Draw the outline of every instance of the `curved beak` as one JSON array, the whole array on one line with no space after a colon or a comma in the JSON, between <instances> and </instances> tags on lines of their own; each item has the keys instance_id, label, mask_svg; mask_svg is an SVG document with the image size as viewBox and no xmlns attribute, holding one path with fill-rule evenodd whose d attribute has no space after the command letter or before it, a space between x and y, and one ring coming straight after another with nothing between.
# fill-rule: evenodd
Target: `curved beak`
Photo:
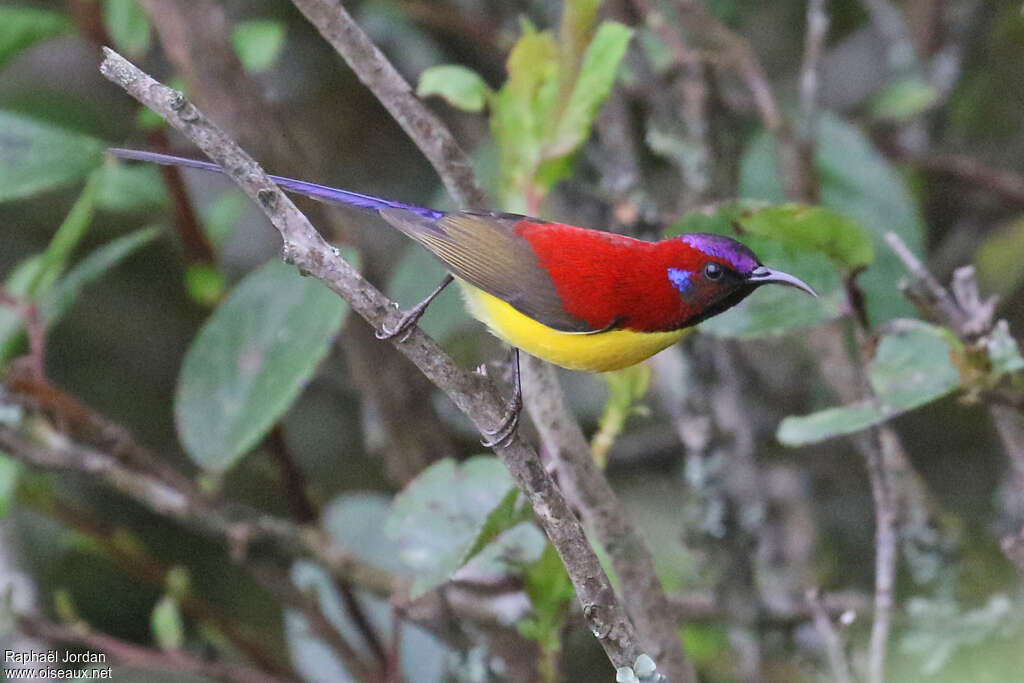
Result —
<instances>
[{"instance_id":1,"label":"curved beak","mask_svg":"<svg viewBox=\"0 0 1024 683\"><path fill-rule=\"evenodd\" d=\"M772 283L790 286L801 290L813 296L818 297L817 293L806 283L792 275L781 271L771 269L764 266L758 266L748 277L748 282L754 285L758 285Z\"/></svg>"}]
</instances>

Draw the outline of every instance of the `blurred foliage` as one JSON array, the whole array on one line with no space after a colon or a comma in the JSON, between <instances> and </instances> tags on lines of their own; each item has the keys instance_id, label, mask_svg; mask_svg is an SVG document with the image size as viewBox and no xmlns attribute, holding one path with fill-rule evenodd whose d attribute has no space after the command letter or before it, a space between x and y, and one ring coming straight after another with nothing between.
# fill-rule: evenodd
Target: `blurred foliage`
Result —
<instances>
[{"instance_id":1,"label":"blurred foliage","mask_svg":"<svg viewBox=\"0 0 1024 683\"><path fill-rule=\"evenodd\" d=\"M964 57L950 92L930 81L931 71L890 73L867 13L856 3L834 3L813 165L821 203L813 206L787 201L779 175L778 140L760 126L727 59L705 64L708 128L700 136L680 116L692 75L649 25L603 20L598 0L564 2L352 2L365 30L425 97L445 100L438 109L474 154L499 207L652 235L709 232L739 238L767 265L798 275L820 292L817 300L769 287L707 323L686 347L690 373L673 374L671 363L640 366L602 378L566 377L570 403L594 438L594 451L652 551L659 576L671 591L697 591L721 605L722 555L691 543L700 530L716 550L733 522L716 488L728 485L728 434L718 455L684 466L680 441L706 435L674 410L697 385L715 395L706 345L730 344L754 437L763 495L776 495L751 525L761 525L752 602L791 605L810 584L864 590L872 581L871 496L857 459L839 436L886 423L900 432L940 526L918 517L900 520L906 571L900 577L890 663L893 681L1009 680L1021 667L1022 613L1019 578L994 546L1022 520L997 505L996 486L1008 487L1002 447L974 404L998 391L1021 391L1024 365L1015 336L1021 324L1024 244L1019 207L957 178L938 180L897 160L907 139L917 154L963 153L1018 176L1024 156L1024 22L1017 2L967 3L971 31L930 36ZM387 478L379 412L350 366L353 329L337 296L276 259L277 244L238 191L218 178L185 174L188 201L213 249L213 261L193 262L181 247L180 202L159 169L103 159L106 145L159 145L167 126L98 80L95 32L179 90L186 84L138 0L88 2L99 23L90 28L61 6L29 1L0 7L0 224L8 304L0 307L0 361L7 370L26 349L26 312L34 312L47 339L46 369L53 383L133 432L165 462L207 484L206 494L284 516L294 508L294 474L283 471L264 438L277 427L305 486L317 525L343 550L410 583L412 596L469 585L494 598L494 623L425 629L380 596L338 584L311 561L292 564L290 579L367 662L374 658L353 600L378 636L399 638L399 668L409 682L501 680L523 656L541 679L611 680L606 663L571 637L579 626L567 573L499 461L477 454L476 438L442 400L425 393L460 456L432 463L407 482ZM302 612L278 604L241 575L219 546L142 511L84 479L38 474L0 453L0 518L20 544L4 544L3 559L21 559L37 585L43 612L160 649L244 661L229 623L260 642L268 657L307 681L353 681L344 661ZM331 164L309 170L315 180L416 199L438 185L402 135L287 1L228 3L228 47L274 108L302 131L293 144L330 149ZM984 290L1004 297L997 325L980 339L961 340L940 325L922 322L897 287L906 270L882 239L893 231L945 281L953 265L974 262ZM804 3L715 0L705 3L717 18L749 39L764 61L784 115L797 108L788 88L800 69ZM824 356L820 336L849 322L851 291L862 294L875 336L864 348L872 397L840 405L821 377L844 359ZM812 628L777 626L760 611L764 678L792 681L827 677ZM443 271L422 249L364 256L370 274L404 305L420 299ZM429 309L423 327L468 363L495 356L496 346L466 318L456 293L446 293ZM735 680L739 671L727 616L680 629L687 651L708 681ZM644 198L617 195L606 175L622 153L597 118L612 89L621 98ZM677 202L700 144L708 144L712 166L700 206ZM768 473L800 471L798 490L774 494ZM204 680L122 668L115 680ZM791 577L796 594L772 592L771 571ZM868 636L856 627L841 634L859 657ZM0 424L22 425L23 411L3 406ZM940 52L930 43L916 59L937 68ZM793 559L800 541L810 547L807 567ZM829 84L861 94L830 99ZM700 507L704 530L683 508Z\"/></svg>"}]
</instances>

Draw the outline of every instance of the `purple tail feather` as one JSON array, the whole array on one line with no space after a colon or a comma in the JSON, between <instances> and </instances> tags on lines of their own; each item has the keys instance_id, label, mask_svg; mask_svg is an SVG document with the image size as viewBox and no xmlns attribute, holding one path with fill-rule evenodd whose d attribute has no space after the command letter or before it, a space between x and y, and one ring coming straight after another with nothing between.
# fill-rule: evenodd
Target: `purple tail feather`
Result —
<instances>
[{"instance_id":1,"label":"purple tail feather","mask_svg":"<svg viewBox=\"0 0 1024 683\"><path fill-rule=\"evenodd\" d=\"M327 203L377 211L390 208L404 210L426 218L436 220L446 215L440 211L321 185L273 175L269 175L271 179L285 190ZM176 156L147 151L118 148L110 148L108 152L119 158L225 173L221 167L213 163Z\"/></svg>"}]
</instances>

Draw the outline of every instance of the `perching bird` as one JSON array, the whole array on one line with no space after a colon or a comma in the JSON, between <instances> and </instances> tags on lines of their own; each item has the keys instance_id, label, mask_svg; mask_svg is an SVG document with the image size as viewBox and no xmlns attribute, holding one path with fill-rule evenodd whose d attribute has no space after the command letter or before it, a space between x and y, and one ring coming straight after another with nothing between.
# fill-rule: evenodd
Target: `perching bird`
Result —
<instances>
[{"instance_id":1,"label":"perching bird","mask_svg":"<svg viewBox=\"0 0 1024 683\"><path fill-rule=\"evenodd\" d=\"M468 211L445 212L277 176L270 176L283 189L324 202L372 211L440 259L451 273L430 296L407 313L398 328L377 333L382 339L407 334L433 299L455 278L459 280L469 312L514 348L569 369L599 372L623 368L640 362L678 341L692 326L739 303L761 285L771 283L793 286L815 296L814 290L796 277L763 266L749 248L734 239L712 234L686 234L653 243L605 232L509 214ZM215 164L174 156L135 150L111 149L117 157L222 172ZM488 445L500 443L514 431L520 398L518 372L511 416Z\"/></svg>"}]
</instances>

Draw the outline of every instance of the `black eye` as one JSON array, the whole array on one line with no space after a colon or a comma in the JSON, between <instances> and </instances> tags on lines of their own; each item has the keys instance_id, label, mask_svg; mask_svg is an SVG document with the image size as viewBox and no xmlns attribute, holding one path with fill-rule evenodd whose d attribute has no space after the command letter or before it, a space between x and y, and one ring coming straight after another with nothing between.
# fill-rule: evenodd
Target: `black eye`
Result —
<instances>
[{"instance_id":1,"label":"black eye","mask_svg":"<svg viewBox=\"0 0 1024 683\"><path fill-rule=\"evenodd\" d=\"M722 266L715 262L709 262L704 265L703 272L706 278L712 281L717 281L723 276L724 270Z\"/></svg>"}]
</instances>

